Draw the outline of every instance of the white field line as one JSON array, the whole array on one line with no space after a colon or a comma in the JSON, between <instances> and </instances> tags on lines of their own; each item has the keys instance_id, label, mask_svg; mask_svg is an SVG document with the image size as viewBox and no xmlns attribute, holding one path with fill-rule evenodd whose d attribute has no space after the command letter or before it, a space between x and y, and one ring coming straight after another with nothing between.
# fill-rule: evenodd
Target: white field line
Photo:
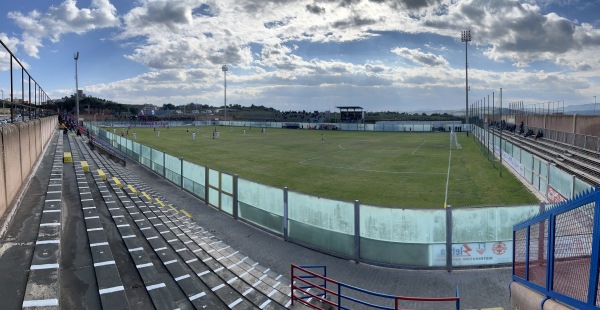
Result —
<instances>
[{"instance_id":1,"label":"white field line","mask_svg":"<svg viewBox=\"0 0 600 310\"><path fill-rule=\"evenodd\" d=\"M419 147L412 152L411 155L413 155L424 145L427 140L424 140Z\"/></svg>"},{"instance_id":2,"label":"white field line","mask_svg":"<svg viewBox=\"0 0 600 310\"><path fill-rule=\"evenodd\" d=\"M411 174L432 175L446 175L446 172L422 172L400 171L390 171L380 170L364 169L348 167L341 166L327 165L314 164L310 164L308 165L316 166L332 168L358 171L369 172L381 173L396 174Z\"/></svg>"},{"instance_id":3,"label":"white field line","mask_svg":"<svg viewBox=\"0 0 600 310\"><path fill-rule=\"evenodd\" d=\"M299 162L301 164L305 164L306 162L314 160L320 158L324 157L341 152L345 150L346 149L341 149L341 150L330 153L325 154L315 157L304 160Z\"/></svg>"}]
</instances>

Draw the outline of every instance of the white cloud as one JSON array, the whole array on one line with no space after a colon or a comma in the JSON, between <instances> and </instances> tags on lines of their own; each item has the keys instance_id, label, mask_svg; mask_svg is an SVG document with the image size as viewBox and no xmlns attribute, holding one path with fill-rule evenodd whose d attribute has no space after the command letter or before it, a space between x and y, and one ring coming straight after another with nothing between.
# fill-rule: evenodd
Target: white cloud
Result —
<instances>
[{"instance_id":1,"label":"white cloud","mask_svg":"<svg viewBox=\"0 0 600 310\"><path fill-rule=\"evenodd\" d=\"M464 93L464 63L453 64L457 50L463 52L459 40L461 30L472 29L475 59L513 63L502 67L507 71L499 74L483 67L469 69L473 95L501 87L527 90L538 96L544 96L544 91L556 89L558 94L568 96L567 87L579 93L586 89L600 66L600 32L589 24L573 22L555 13L545 13L543 9L551 0L521 2L509 0L262 0L137 0L132 9L118 17L115 7L107 0L93 0L90 9L78 9L74 0L65 0L62 4L42 12L35 11L25 14L13 11L8 15L23 31L20 47L34 57L46 41L57 42L66 33L82 33L102 27L114 27L117 33L113 39L129 47L123 53L125 58L144 66L151 72L117 82L90 86L85 92L119 99L126 103L141 103L145 100L168 100L174 103L188 103L200 94L215 103L222 101L222 64L230 64L228 80L231 84L232 103L250 103L273 102L271 106L292 107L307 102L316 107L328 100L368 101L372 94L381 95L380 101L410 104L411 98L427 97L429 101L446 102L449 97L462 97ZM340 51L340 58L333 52L326 58L307 50L306 46L321 48L327 44L338 46L351 46L359 51L370 50L381 54L370 53L359 60L353 59L353 51ZM384 36L401 34L403 47L389 48L370 44L375 36ZM540 72L536 67L540 62L553 65L559 72ZM424 36L427 43L415 48ZM406 60L390 63L399 56ZM434 41L438 38L445 40L444 44ZM456 45L447 42L453 37Z\"/></svg>"},{"instance_id":2,"label":"white cloud","mask_svg":"<svg viewBox=\"0 0 600 310\"><path fill-rule=\"evenodd\" d=\"M421 52L421 49L409 49L405 47L398 47L391 50L391 52L395 54L410 60L416 64L434 67L437 66L448 66L448 62L444 57L428 53Z\"/></svg>"},{"instance_id":3,"label":"white cloud","mask_svg":"<svg viewBox=\"0 0 600 310\"><path fill-rule=\"evenodd\" d=\"M59 41L61 36L65 34L72 33L82 34L88 31L100 28L119 26L120 22L117 16L115 7L107 0L92 0L90 8L78 9L76 0L66 0L58 6L51 6L45 13L41 13L35 10L25 15L21 12L13 11L8 13L8 17L14 21L23 31L22 41L21 44L27 54L33 57L38 57L39 48L43 46L42 41L47 38L55 43Z\"/></svg>"},{"instance_id":4,"label":"white cloud","mask_svg":"<svg viewBox=\"0 0 600 310\"><path fill-rule=\"evenodd\" d=\"M461 30L471 29L473 43L490 47L484 54L492 60L499 61L508 59L521 68L534 61L548 61L575 69L581 67L573 62L559 62L565 58L569 59L584 50L597 49L600 45L600 30L592 28L589 24L578 25L572 21L553 13L543 14L539 6L515 1L502 1L471 0L461 1L449 6L448 12L443 16L430 15L422 20L423 31L458 37ZM600 59L600 55L596 55L595 60Z\"/></svg>"},{"instance_id":5,"label":"white cloud","mask_svg":"<svg viewBox=\"0 0 600 310\"><path fill-rule=\"evenodd\" d=\"M0 39L8 48L14 54L18 52L17 46L19 42L19 39L14 37L10 37L5 33L0 33ZM10 58L9 53L4 50L4 48L0 48L0 71L6 71L10 69ZM22 64L27 67L27 63Z\"/></svg>"}]
</instances>

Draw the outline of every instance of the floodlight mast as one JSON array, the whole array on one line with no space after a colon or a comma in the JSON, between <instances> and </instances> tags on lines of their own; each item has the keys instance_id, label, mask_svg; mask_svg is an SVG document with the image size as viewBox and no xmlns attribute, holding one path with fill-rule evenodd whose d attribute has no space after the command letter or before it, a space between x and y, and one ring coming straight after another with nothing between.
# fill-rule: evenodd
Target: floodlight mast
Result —
<instances>
[{"instance_id":1,"label":"floodlight mast","mask_svg":"<svg viewBox=\"0 0 600 310\"><path fill-rule=\"evenodd\" d=\"M227 65L223 65L222 68L222 70L224 74L224 120L226 120L227 116L227 112L226 95L226 86L227 88L226 79L226 74L228 70L228 66Z\"/></svg>"},{"instance_id":2,"label":"floodlight mast","mask_svg":"<svg viewBox=\"0 0 600 310\"><path fill-rule=\"evenodd\" d=\"M75 94L76 98L76 118L77 126L79 126L79 100L78 83L78 79L77 64L79 56L79 52L77 51L74 56L75 64L75 72L76 90Z\"/></svg>"},{"instance_id":3,"label":"floodlight mast","mask_svg":"<svg viewBox=\"0 0 600 310\"><path fill-rule=\"evenodd\" d=\"M468 94L469 90L468 81L468 44L471 40L471 34L470 30L466 30L461 32L461 42L465 42L465 79L466 83L465 88L466 97L465 112L465 124L469 124L468 115Z\"/></svg>"}]
</instances>

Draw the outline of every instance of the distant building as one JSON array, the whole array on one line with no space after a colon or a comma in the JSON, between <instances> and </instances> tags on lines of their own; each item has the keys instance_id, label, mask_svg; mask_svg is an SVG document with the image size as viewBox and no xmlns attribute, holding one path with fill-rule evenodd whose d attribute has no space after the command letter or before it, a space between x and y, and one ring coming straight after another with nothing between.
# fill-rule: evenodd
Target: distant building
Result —
<instances>
[{"instance_id":1,"label":"distant building","mask_svg":"<svg viewBox=\"0 0 600 310\"><path fill-rule=\"evenodd\" d=\"M140 112L141 115L154 115L156 110L158 110L158 108L156 105L148 104L144 104Z\"/></svg>"}]
</instances>

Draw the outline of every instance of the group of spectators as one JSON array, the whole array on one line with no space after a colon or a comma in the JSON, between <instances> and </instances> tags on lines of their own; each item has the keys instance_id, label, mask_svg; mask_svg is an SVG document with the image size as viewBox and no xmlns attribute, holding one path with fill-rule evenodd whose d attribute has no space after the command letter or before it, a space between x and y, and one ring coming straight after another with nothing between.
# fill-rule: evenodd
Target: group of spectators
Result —
<instances>
[{"instance_id":1,"label":"group of spectators","mask_svg":"<svg viewBox=\"0 0 600 310\"><path fill-rule=\"evenodd\" d=\"M536 140L543 137L543 131L539 129L536 133L532 128L526 129L523 121L521 121L519 125L513 124L509 124L504 120L500 121L502 122L494 121L489 125L499 130L505 130L514 133L518 130L518 134L526 137L533 136Z\"/></svg>"},{"instance_id":2,"label":"group of spectators","mask_svg":"<svg viewBox=\"0 0 600 310\"><path fill-rule=\"evenodd\" d=\"M77 124L76 119L63 112L58 114L58 120L60 125L60 129L62 129L64 133L65 134L66 134L68 130L74 131L77 127Z\"/></svg>"}]
</instances>

